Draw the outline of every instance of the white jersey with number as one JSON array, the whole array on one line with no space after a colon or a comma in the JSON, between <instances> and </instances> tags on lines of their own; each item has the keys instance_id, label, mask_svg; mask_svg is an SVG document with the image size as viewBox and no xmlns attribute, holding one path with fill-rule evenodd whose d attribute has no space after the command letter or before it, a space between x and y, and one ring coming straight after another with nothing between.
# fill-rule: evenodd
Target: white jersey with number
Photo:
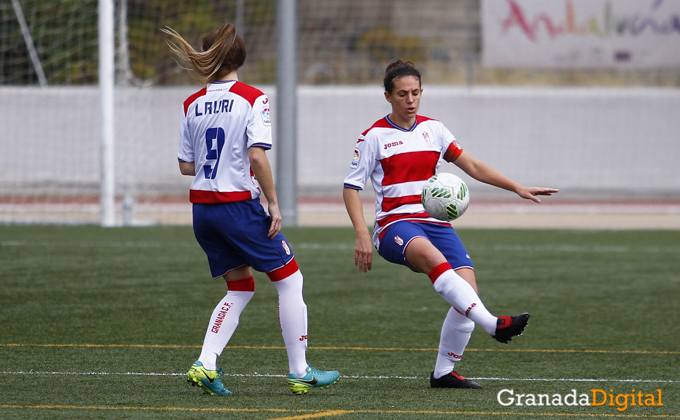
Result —
<instances>
[{"instance_id":1,"label":"white jersey with number","mask_svg":"<svg viewBox=\"0 0 680 420\"><path fill-rule=\"evenodd\" d=\"M440 224L449 224L431 217L425 211L421 203L422 188L427 180L436 173L442 159L452 162L461 155L462 150L449 130L439 121L418 115L415 124L407 130L394 124L388 117L379 120L358 138L350 170L344 181L344 187L363 191L369 176L376 196L376 214L373 239L374 245L378 248L383 231L393 223L404 220Z\"/></svg>"},{"instance_id":2,"label":"white jersey with number","mask_svg":"<svg viewBox=\"0 0 680 420\"><path fill-rule=\"evenodd\" d=\"M213 82L188 98L184 103L181 125L178 159L182 162L194 162L196 174L190 188L190 202L205 204L244 201L259 197L260 189L250 166L248 148L253 147L272 148L270 106L268 97L258 89L237 81Z\"/></svg>"}]
</instances>

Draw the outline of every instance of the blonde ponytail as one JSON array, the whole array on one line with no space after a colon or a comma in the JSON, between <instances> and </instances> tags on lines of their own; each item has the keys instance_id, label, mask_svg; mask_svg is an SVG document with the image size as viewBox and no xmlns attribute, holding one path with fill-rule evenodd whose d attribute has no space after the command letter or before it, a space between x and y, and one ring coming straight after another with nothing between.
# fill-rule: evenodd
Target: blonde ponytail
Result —
<instances>
[{"instance_id":1,"label":"blonde ponytail","mask_svg":"<svg viewBox=\"0 0 680 420\"><path fill-rule=\"evenodd\" d=\"M237 35L234 25L226 23L217 30L211 32L202 38L203 51L196 51L180 34L170 27L161 28L161 31L173 37L178 42L166 41L173 53L177 58L178 65L184 69L192 72L192 77L202 83L211 83L236 70L242 66L245 60L246 54L245 46L241 37Z\"/></svg>"}]
</instances>

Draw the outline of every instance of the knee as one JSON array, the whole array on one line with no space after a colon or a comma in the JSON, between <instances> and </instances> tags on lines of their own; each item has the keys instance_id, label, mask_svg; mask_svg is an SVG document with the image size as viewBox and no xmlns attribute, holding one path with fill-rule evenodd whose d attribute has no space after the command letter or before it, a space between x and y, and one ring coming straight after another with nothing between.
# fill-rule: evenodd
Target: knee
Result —
<instances>
[{"instance_id":1,"label":"knee","mask_svg":"<svg viewBox=\"0 0 680 420\"><path fill-rule=\"evenodd\" d=\"M448 277L440 276L437 280L433 282L433 286L436 292L441 296L447 296L452 293L455 288L454 282Z\"/></svg>"},{"instance_id":2,"label":"knee","mask_svg":"<svg viewBox=\"0 0 680 420\"><path fill-rule=\"evenodd\" d=\"M278 292L279 296L284 295L289 296L302 296L303 288L303 278L302 274L299 270L294 273L283 279L273 282Z\"/></svg>"},{"instance_id":3,"label":"knee","mask_svg":"<svg viewBox=\"0 0 680 420\"><path fill-rule=\"evenodd\" d=\"M408 246L405 253L406 259L409 265L416 270L427 274L435 268L446 261L446 259L442 253L428 240L424 238L415 238Z\"/></svg>"},{"instance_id":4,"label":"knee","mask_svg":"<svg viewBox=\"0 0 680 420\"><path fill-rule=\"evenodd\" d=\"M455 308L451 308L450 311L454 311L456 313L449 313L444 323L447 327L462 333L470 333L474 330L475 326L474 322L459 312Z\"/></svg>"}]
</instances>

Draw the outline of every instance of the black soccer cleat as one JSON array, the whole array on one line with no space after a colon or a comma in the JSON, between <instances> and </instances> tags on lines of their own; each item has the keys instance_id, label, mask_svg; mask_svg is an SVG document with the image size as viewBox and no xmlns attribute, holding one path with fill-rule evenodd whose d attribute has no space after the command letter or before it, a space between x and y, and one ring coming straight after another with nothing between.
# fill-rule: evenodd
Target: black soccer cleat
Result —
<instances>
[{"instance_id":1,"label":"black soccer cleat","mask_svg":"<svg viewBox=\"0 0 680 420\"><path fill-rule=\"evenodd\" d=\"M529 313L524 313L514 316L499 316L497 322L496 334L491 337L502 343L507 343L512 340L512 337L522 335L525 328L528 325Z\"/></svg>"},{"instance_id":2,"label":"black soccer cleat","mask_svg":"<svg viewBox=\"0 0 680 420\"><path fill-rule=\"evenodd\" d=\"M431 373L430 380L430 384L431 388L458 388L479 389L483 388L479 384L473 381L467 379L461 375L454 371L453 371L437 379L434 376L434 372Z\"/></svg>"}]
</instances>

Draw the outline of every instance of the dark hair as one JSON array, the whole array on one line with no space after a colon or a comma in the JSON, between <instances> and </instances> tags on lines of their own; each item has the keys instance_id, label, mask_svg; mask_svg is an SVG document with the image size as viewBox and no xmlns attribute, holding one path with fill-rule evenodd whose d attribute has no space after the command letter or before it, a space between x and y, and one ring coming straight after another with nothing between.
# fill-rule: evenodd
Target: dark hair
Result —
<instances>
[{"instance_id":1,"label":"dark hair","mask_svg":"<svg viewBox=\"0 0 680 420\"><path fill-rule=\"evenodd\" d=\"M414 64L410 61L404 61L399 59L389 64L387 67L384 78L384 86L387 93L391 94L394 88L394 80L406 76L413 76L417 78L420 85L421 81L421 74L419 70L415 68Z\"/></svg>"},{"instance_id":2,"label":"dark hair","mask_svg":"<svg viewBox=\"0 0 680 420\"><path fill-rule=\"evenodd\" d=\"M167 41L172 51L183 63L187 63L189 67L181 66L188 70L193 70L197 75L196 79L203 83L211 83L236 70L244 64L246 56L245 45L242 38L236 34L236 28L230 23L225 23L218 29L210 32L202 38L202 51L198 52L175 31L167 27L161 30L177 39L178 45Z\"/></svg>"},{"instance_id":3,"label":"dark hair","mask_svg":"<svg viewBox=\"0 0 680 420\"><path fill-rule=\"evenodd\" d=\"M240 36L236 34L236 29L231 24L227 23L219 29L211 31L202 38L202 49L204 52L209 50L223 35L230 25L233 29L234 39L225 57L225 59L221 67L225 69L228 73L239 68L244 64L246 57L246 50L244 42Z\"/></svg>"}]
</instances>

